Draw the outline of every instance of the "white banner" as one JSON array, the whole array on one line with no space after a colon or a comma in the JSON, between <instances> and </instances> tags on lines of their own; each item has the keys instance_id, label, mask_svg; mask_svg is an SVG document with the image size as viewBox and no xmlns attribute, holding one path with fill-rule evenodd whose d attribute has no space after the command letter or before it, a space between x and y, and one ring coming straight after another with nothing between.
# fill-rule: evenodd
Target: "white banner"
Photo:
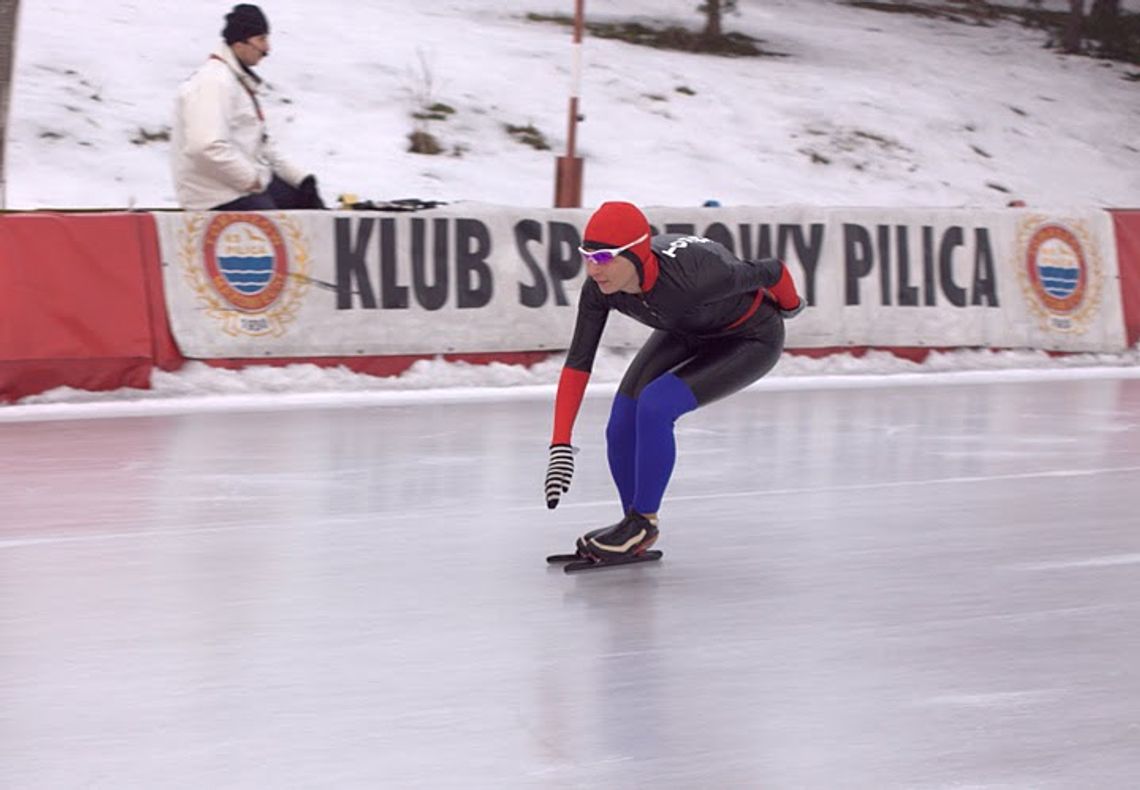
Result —
<instances>
[{"instance_id":1,"label":"white banner","mask_svg":"<svg viewBox=\"0 0 1140 790\"><path fill-rule=\"evenodd\" d=\"M303 357L557 350L568 346L584 272L576 251L589 211L459 204L412 213L365 212L157 213L166 294L173 334L183 354L191 358ZM811 308L788 324L788 348L849 346L1034 348L1069 351L1120 351L1126 343L1111 215L1094 209L1063 212L739 207L646 209L655 231L702 235L724 243L742 258L777 256L786 261ZM647 329L614 313L604 339L607 345L639 345Z\"/></svg>"}]
</instances>

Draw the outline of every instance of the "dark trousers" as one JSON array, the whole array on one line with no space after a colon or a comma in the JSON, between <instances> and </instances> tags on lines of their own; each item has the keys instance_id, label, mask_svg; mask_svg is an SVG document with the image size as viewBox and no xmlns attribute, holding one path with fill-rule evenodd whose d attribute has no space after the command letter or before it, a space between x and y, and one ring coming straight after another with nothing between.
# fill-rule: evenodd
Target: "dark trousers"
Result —
<instances>
[{"instance_id":1,"label":"dark trousers","mask_svg":"<svg viewBox=\"0 0 1140 790\"><path fill-rule=\"evenodd\" d=\"M263 211L297 209L324 208L323 204L317 206L311 196L299 189L290 185L274 175L267 189L260 193L248 195L214 207L213 211Z\"/></svg>"},{"instance_id":2,"label":"dark trousers","mask_svg":"<svg viewBox=\"0 0 1140 790\"><path fill-rule=\"evenodd\" d=\"M766 320L758 321L756 329L746 335L697 340L659 330L654 331L629 366L619 386L619 393L636 400L657 377L671 371L690 389L698 405L702 406L745 388L765 375L774 367L782 352L785 336L783 321L773 315Z\"/></svg>"}]
</instances>

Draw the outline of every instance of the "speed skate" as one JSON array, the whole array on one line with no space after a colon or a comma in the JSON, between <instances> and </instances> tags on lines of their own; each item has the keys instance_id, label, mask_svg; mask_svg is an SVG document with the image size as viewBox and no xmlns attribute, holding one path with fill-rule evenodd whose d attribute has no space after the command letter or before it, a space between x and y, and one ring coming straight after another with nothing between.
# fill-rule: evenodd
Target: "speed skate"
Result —
<instances>
[{"instance_id":1,"label":"speed skate","mask_svg":"<svg viewBox=\"0 0 1140 790\"><path fill-rule=\"evenodd\" d=\"M591 555L579 553L556 554L548 556L545 561L550 564L564 564L564 572L569 573L591 570L598 570L625 565L637 564L660 560L663 555L662 551L654 549L648 549L641 553L607 559L600 559Z\"/></svg>"}]
</instances>

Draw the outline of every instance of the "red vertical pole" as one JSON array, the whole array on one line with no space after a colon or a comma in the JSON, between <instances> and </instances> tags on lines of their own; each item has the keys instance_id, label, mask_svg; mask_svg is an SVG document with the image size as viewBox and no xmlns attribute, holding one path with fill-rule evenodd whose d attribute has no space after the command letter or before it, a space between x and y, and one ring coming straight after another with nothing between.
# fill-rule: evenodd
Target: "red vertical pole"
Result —
<instances>
[{"instance_id":1,"label":"red vertical pole","mask_svg":"<svg viewBox=\"0 0 1140 790\"><path fill-rule=\"evenodd\" d=\"M567 152L565 156L558 157L556 162L555 207L581 207L583 161L576 155L576 127L580 117L579 110L579 99L582 71L582 41L584 25L584 0L575 0L575 20L573 36L573 54L567 138Z\"/></svg>"}]
</instances>

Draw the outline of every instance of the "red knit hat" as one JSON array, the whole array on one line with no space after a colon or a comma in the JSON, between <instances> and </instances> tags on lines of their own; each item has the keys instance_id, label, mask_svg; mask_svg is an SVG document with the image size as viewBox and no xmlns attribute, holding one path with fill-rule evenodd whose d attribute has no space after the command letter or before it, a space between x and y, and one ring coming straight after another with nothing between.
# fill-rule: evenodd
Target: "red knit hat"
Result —
<instances>
[{"instance_id":1,"label":"red knit hat","mask_svg":"<svg viewBox=\"0 0 1140 790\"><path fill-rule=\"evenodd\" d=\"M589 220L585 228L583 248L616 248L624 246L646 234L646 239L621 254L634 258L636 263L644 265L655 261L652 254L649 236L651 232L649 222L641 210L632 203L616 201L602 203Z\"/></svg>"}]
</instances>

